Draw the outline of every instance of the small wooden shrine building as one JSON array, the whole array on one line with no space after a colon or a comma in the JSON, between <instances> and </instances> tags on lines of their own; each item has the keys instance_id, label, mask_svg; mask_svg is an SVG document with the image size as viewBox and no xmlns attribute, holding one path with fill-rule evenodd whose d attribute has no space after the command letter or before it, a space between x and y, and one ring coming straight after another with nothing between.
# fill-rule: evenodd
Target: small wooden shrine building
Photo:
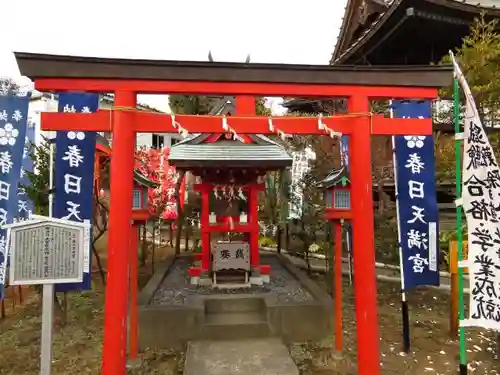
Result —
<instances>
[{"instance_id":1,"label":"small wooden shrine building","mask_svg":"<svg viewBox=\"0 0 500 375\"><path fill-rule=\"evenodd\" d=\"M242 285L261 284L269 279L270 266L260 264L258 240L259 236L258 213L258 202L259 194L264 188L263 176L269 171L284 169L292 165L292 158L281 145L262 135L240 135L235 140L233 134L195 134L173 146L168 161L179 170L189 171L197 177L196 191L200 192L202 200L201 215L201 240L202 244L201 261L189 270L192 283L211 283L224 286L216 280L232 282L226 285ZM225 96L214 107L211 114L230 116L234 111L234 98Z\"/></svg>"}]
</instances>

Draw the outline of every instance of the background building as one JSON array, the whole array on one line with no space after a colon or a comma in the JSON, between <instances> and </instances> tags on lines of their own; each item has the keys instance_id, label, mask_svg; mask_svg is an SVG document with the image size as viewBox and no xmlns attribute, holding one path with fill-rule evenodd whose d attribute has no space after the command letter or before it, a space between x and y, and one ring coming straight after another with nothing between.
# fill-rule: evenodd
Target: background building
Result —
<instances>
[{"instance_id":1,"label":"background building","mask_svg":"<svg viewBox=\"0 0 500 375\"><path fill-rule=\"evenodd\" d=\"M31 96L28 116L30 121L35 122L35 141L38 145L44 137L51 138L55 137L55 132L40 131L40 114L43 112L56 112L58 109L58 96L54 94L41 93L34 91ZM137 133L136 140L137 148L142 146L159 148L164 147L170 147L182 139L180 135L176 134L160 133ZM111 109L114 102L114 95L102 95L100 99L100 108L105 109ZM165 113L157 109L142 103L138 103L136 107L140 110ZM111 146L112 142L111 133L100 132L101 141L106 140Z\"/></svg>"},{"instance_id":2,"label":"background building","mask_svg":"<svg viewBox=\"0 0 500 375\"><path fill-rule=\"evenodd\" d=\"M331 60L331 65L426 65L438 62L451 50L461 45L463 38L469 34L469 28L474 19L483 13L487 19L500 18L500 2L496 0L348 0L344 17L335 48Z\"/></svg>"}]
</instances>

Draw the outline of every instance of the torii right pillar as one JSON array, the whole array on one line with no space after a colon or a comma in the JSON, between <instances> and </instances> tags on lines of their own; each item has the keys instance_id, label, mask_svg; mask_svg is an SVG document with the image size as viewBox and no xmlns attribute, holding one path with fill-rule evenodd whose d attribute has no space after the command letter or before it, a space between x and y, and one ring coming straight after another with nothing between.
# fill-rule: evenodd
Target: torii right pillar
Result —
<instances>
[{"instance_id":1,"label":"torii right pillar","mask_svg":"<svg viewBox=\"0 0 500 375\"><path fill-rule=\"evenodd\" d=\"M353 131L350 142L352 205L353 219L353 262L355 290L356 322L358 349L358 373L365 375L380 375L380 358L377 301L376 273L375 269L374 228L371 153L366 151L371 149L371 126L369 97L355 95L348 98L348 105L349 113L367 114L352 118Z\"/></svg>"}]
</instances>

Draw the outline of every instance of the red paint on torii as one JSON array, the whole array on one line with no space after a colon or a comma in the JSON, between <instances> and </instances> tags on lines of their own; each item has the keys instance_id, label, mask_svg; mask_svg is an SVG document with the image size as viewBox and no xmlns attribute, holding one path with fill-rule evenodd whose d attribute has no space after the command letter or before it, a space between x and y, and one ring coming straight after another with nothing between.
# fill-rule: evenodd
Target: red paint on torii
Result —
<instances>
[{"instance_id":1,"label":"red paint on torii","mask_svg":"<svg viewBox=\"0 0 500 375\"><path fill-rule=\"evenodd\" d=\"M307 84L236 83L214 82L87 79L36 79L35 88L40 91L68 91L115 92L115 108L111 111L100 111L94 114L58 113L42 113L42 130L113 131L113 156L111 162L111 200L108 253L108 280L105 305L105 320L102 375L125 375L126 351L127 278L129 266L128 247L129 237L122 235L130 231L135 137L135 132L177 132L173 127L169 116L136 111L136 93L194 94L217 94L246 96L347 97L350 115L329 117L321 119L331 130L350 135L354 262L358 357L358 370L360 375L380 375L380 369L374 241L370 135L426 135L432 133L432 121L427 119L388 119L370 114L369 98L426 99L437 98L437 88L357 86L342 86ZM312 134L325 135L326 131L318 129L318 118L285 118L273 118L273 126L286 134ZM222 118L215 116L176 116L176 120L190 133L211 133L222 132ZM272 134L268 118L232 116L227 119L233 129L239 134Z\"/></svg>"},{"instance_id":2,"label":"red paint on torii","mask_svg":"<svg viewBox=\"0 0 500 375\"><path fill-rule=\"evenodd\" d=\"M369 121L372 135L394 135L394 132L416 135L424 135L432 132L432 119L386 118L382 115L369 115L368 111L355 116L340 115L321 118L322 122L332 129L345 135L349 135L353 133L352 121L356 118L363 117ZM79 113L71 114L71 128L83 131L113 132L115 122L112 116L121 110L100 110L94 113ZM133 120L132 130L136 132L176 133L178 131L172 126L171 117L167 114L159 114L150 112L128 111L127 115ZM274 127L287 134L318 135L327 135L326 131L318 129L318 117L272 117ZM175 120L191 133L218 133L223 132L222 123L223 116L175 115ZM231 116L226 118L229 125L239 134L275 134L269 130L269 119L265 117L253 117ZM42 122L48 123L46 127L52 130L68 130L67 113L57 112L59 113L41 113Z\"/></svg>"}]
</instances>

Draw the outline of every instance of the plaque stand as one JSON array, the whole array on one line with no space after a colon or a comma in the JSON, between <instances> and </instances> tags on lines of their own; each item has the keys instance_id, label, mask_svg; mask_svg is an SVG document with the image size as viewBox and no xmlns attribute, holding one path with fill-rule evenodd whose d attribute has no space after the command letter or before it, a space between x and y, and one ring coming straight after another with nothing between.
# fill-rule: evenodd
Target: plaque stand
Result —
<instances>
[{"instance_id":1,"label":"plaque stand","mask_svg":"<svg viewBox=\"0 0 500 375\"><path fill-rule=\"evenodd\" d=\"M43 375L51 375L52 355L52 342L53 324L54 302L54 297L55 289L54 284L43 284L42 311L41 345L40 374ZM54 143L50 141L49 150L49 213L48 217L53 218L53 204L54 164Z\"/></svg>"},{"instance_id":2,"label":"plaque stand","mask_svg":"<svg viewBox=\"0 0 500 375\"><path fill-rule=\"evenodd\" d=\"M54 284L44 284L43 287L42 314L41 348L41 360L40 375L51 375L52 353L52 345L54 298Z\"/></svg>"}]
</instances>

